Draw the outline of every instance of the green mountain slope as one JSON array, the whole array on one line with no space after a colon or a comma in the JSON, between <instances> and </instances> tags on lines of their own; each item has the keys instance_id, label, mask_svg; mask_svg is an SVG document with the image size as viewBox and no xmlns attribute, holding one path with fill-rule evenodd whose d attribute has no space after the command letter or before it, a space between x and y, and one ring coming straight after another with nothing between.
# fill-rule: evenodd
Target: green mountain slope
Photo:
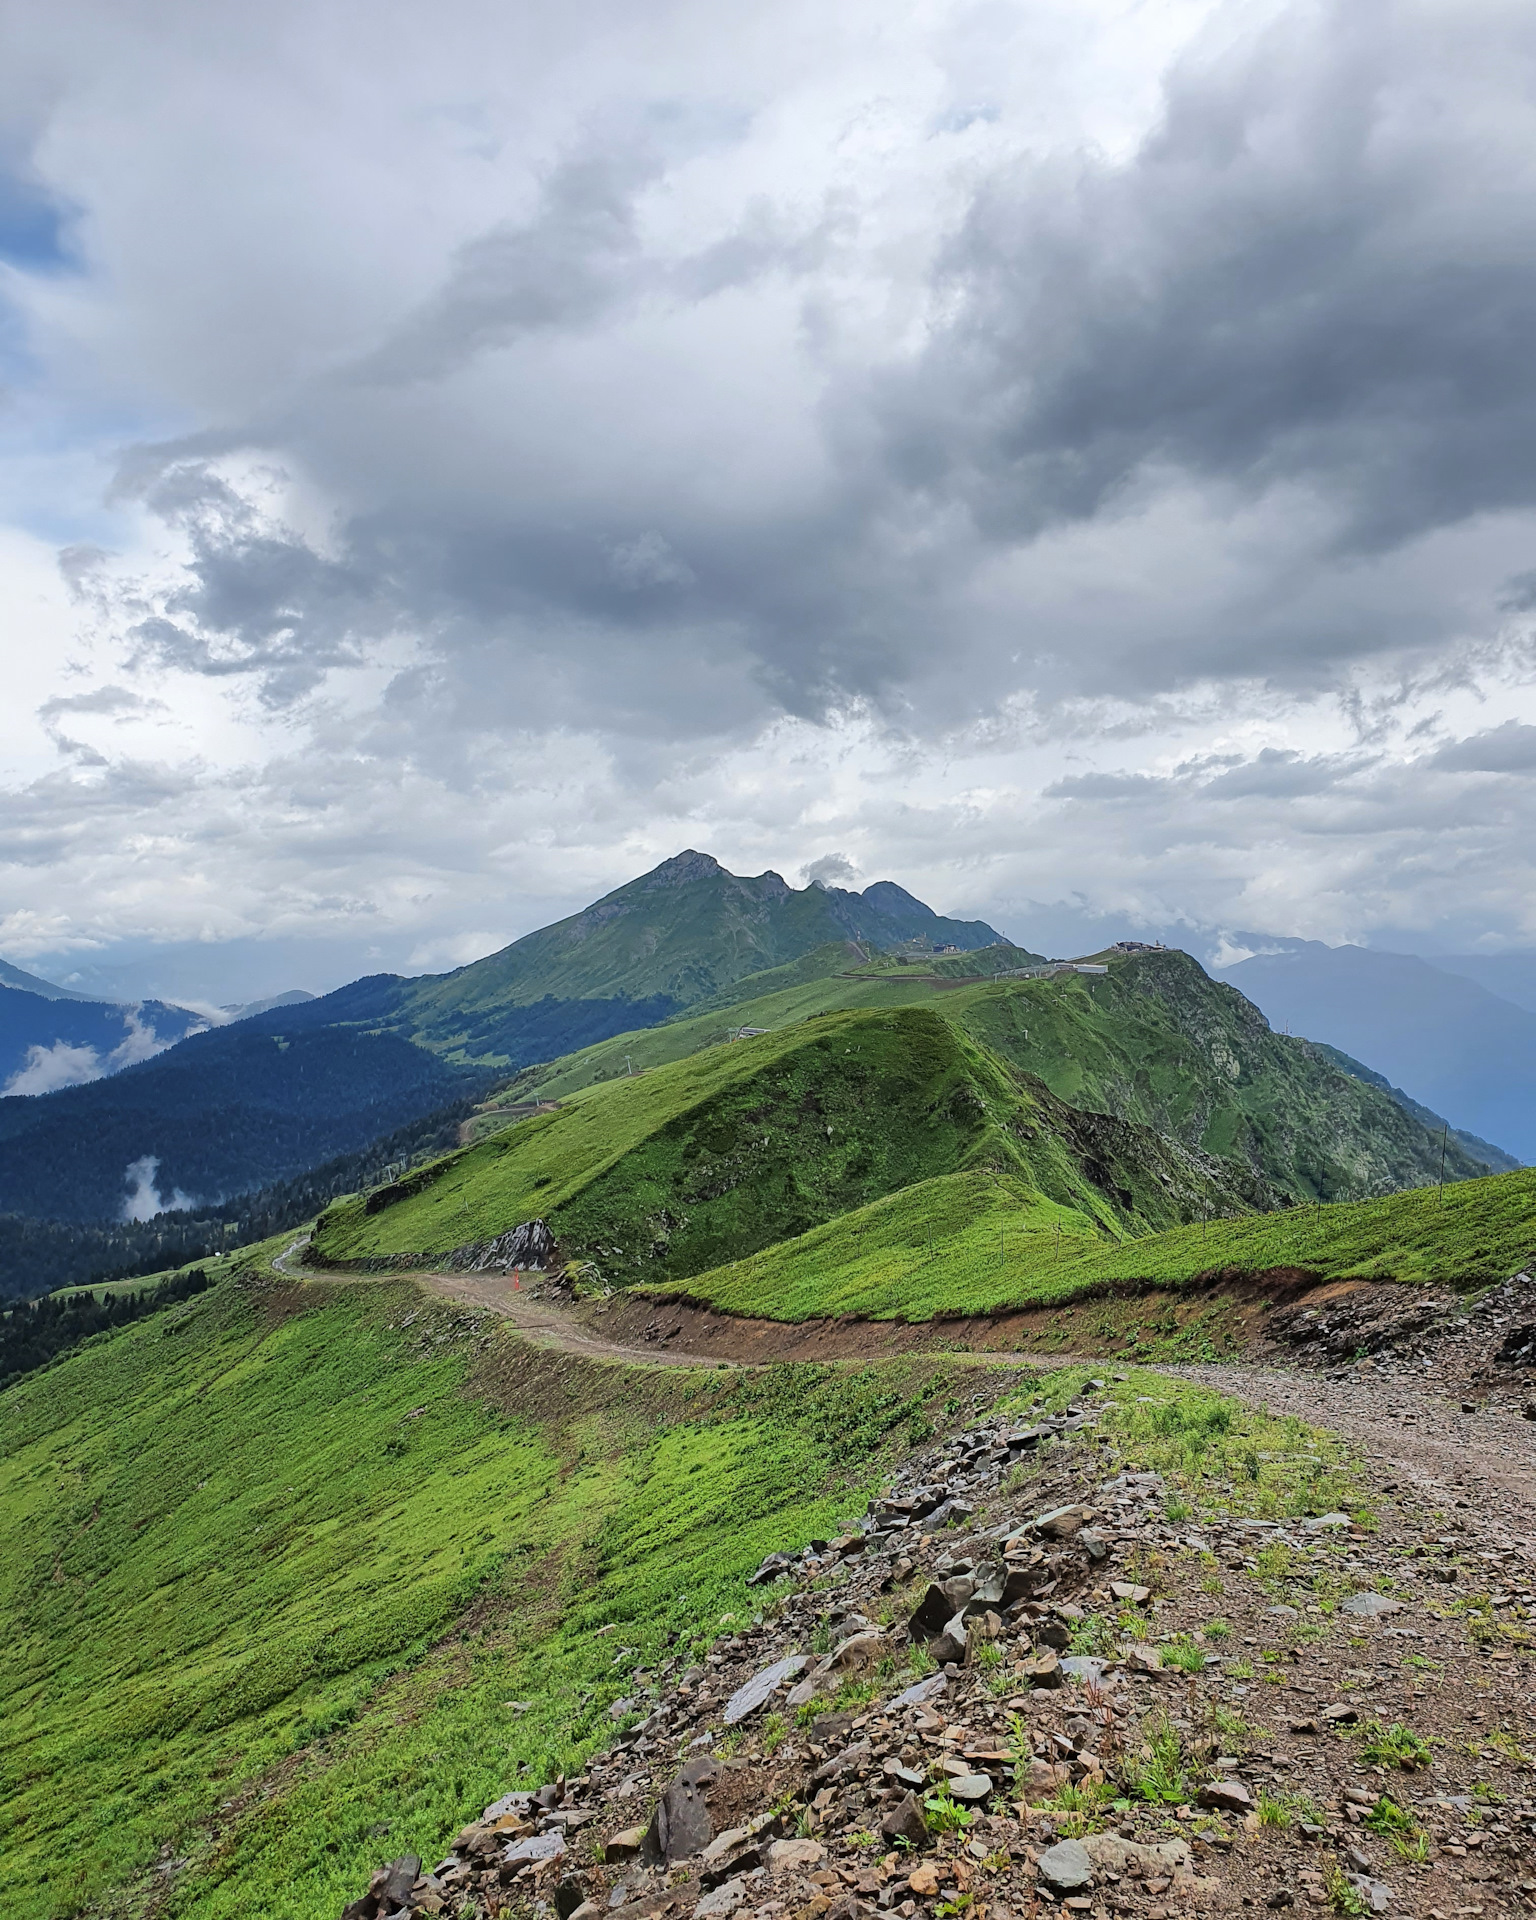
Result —
<instances>
[{"instance_id":1,"label":"green mountain slope","mask_svg":"<svg viewBox=\"0 0 1536 1920\"><path fill-rule=\"evenodd\" d=\"M1523 1164L1516 1157L1465 1129L1453 1128L1444 1117L1392 1084L1385 1075L1376 1072L1337 1048L1316 1042L1318 1050L1344 1072L1386 1092L1391 1099L1436 1137L1444 1136L1448 1147L1452 1141L1473 1159L1484 1162L1492 1172L1515 1171Z\"/></svg>"},{"instance_id":2,"label":"green mountain slope","mask_svg":"<svg viewBox=\"0 0 1536 1920\"><path fill-rule=\"evenodd\" d=\"M792 1321L841 1313L909 1320L1061 1304L1087 1296L1259 1278L1272 1273L1323 1280L1366 1279L1472 1287L1510 1276L1536 1259L1536 1171L1523 1170L1436 1189L1414 1189L1380 1199L1213 1220L1119 1242L1055 1227L999 1186L985 1208L937 1181L732 1265L724 1265L666 1289L731 1313Z\"/></svg>"},{"instance_id":3,"label":"green mountain slope","mask_svg":"<svg viewBox=\"0 0 1536 1920\"><path fill-rule=\"evenodd\" d=\"M928 1008L826 1014L754 1039L710 1048L644 1075L593 1086L562 1109L520 1123L412 1177L400 1198L386 1192L329 1207L315 1230L315 1253L328 1262L447 1252L491 1239L535 1217L545 1219L565 1258L586 1261L616 1282L681 1276L751 1253L920 1181L967 1170L1012 1177L1040 1199L1080 1213L1087 1228L1115 1235L1208 1212L1223 1213L1272 1204L1274 1195L1245 1169L1188 1151L1134 1123L1075 1112Z\"/></svg>"},{"instance_id":4,"label":"green mountain slope","mask_svg":"<svg viewBox=\"0 0 1536 1920\"><path fill-rule=\"evenodd\" d=\"M613 1733L608 1704L636 1688L631 1669L702 1656L761 1555L835 1532L862 1507L873 1463L941 1402L957 1369L943 1360L856 1369L790 1367L766 1376L603 1366L529 1347L496 1323L425 1302L409 1283L300 1288L249 1275L155 1319L106 1336L0 1395L0 1779L7 1915L46 1920L82 1913L174 1913L192 1920L317 1920L337 1914L377 1864L379 1819L391 1822L390 1849L439 1858L450 1835L526 1768L535 1780L569 1772ZM620 1665L599 1627L615 1621L632 1656Z\"/></svg>"},{"instance_id":5,"label":"green mountain slope","mask_svg":"<svg viewBox=\"0 0 1536 1920\"><path fill-rule=\"evenodd\" d=\"M854 940L885 948L916 942L934 949L949 943L966 948L996 945L1002 937L984 923L946 920L891 882L876 883L861 894L813 885L796 891L773 872L750 878L730 874L708 855L688 850L619 888L576 915L526 936L507 948L448 976L408 984L399 1019L418 1043L468 1059L508 1057L497 1047L510 1010L575 1000L631 1001L644 1008L636 1027L716 996L744 976L792 962L827 943Z\"/></svg>"},{"instance_id":6,"label":"green mountain slope","mask_svg":"<svg viewBox=\"0 0 1536 1920\"><path fill-rule=\"evenodd\" d=\"M1298 1198L1330 1200L1437 1182L1441 1172L1441 1137L1382 1088L1339 1067L1326 1049L1271 1031L1263 1015L1230 986L1211 980L1191 957L1175 950L1102 955L1103 974L1062 973L1036 979L966 979L961 969L988 961L984 954L953 962L955 976L940 976L938 967L840 966L838 950L806 957L820 967L816 977L758 976L763 993L582 1050L523 1076L508 1097L561 1099L608 1078L686 1057L742 1026L779 1029L831 1008L933 1007L977 1042L1038 1078L1074 1107L1138 1122L1193 1149L1244 1161L1262 1180ZM1453 1135L1445 1159L1446 1179L1477 1178L1490 1168Z\"/></svg>"}]
</instances>

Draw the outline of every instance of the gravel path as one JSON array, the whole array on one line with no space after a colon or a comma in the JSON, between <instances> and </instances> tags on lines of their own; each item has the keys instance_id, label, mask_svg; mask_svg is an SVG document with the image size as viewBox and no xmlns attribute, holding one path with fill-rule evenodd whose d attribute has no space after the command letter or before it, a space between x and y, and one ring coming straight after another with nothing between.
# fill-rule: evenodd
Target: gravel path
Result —
<instances>
[{"instance_id":1,"label":"gravel path","mask_svg":"<svg viewBox=\"0 0 1536 1920\"><path fill-rule=\"evenodd\" d=\"M1159 1369L1336 1431L1431 1495L1475 1493L1481 1507L1526 1531L1536 1530L1536 1424L1500 1407L1464 1413L1462 1400L1401 1379L1351 1375L1343 1379L1273 1368L1217 1365Z\"/></svg>"}]
</instances>

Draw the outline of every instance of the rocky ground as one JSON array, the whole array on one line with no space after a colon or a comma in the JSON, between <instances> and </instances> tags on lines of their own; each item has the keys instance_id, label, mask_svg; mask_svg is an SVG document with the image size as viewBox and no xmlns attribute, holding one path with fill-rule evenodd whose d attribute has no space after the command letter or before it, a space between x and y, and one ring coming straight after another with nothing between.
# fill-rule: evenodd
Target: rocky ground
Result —
<instances>
[{"instance_id":1,"label":"rocky ground","mask_svg":"<svg viewBox=\"0 0 1536 1920\"><path fill-rule=\"evenodd\" d=\"M1536 1477L1513 1466L1493 1499L1398 1463L1402 1422L1382 1421L1357 1454L1348 1511L1244 1518L1241 1486L1205 1482L1189 1497L1129 1456L1104 1405L1135 1390L1108 1374L1063 1415L993 1417L904 1467L854 1535L763 1565L757 1607L699 1663L649 1675L620 1708L615 1741L575 1779L519 1783L460 1834L442 1862L394 1861L346 1911L348 1920L412 1913L626 1920L848 1920L890 1912L906 1920L1019 1920L1047 1911L1166 1920L1206 1910L1307 1908L1467 1919L1536 1907L1535 1518L1527 1501ZM1399 1393L1428 1408L1415 1355L1386 1346L1392 1378L1216 1375L1244 1395ZM1487 1316L1504 1312L1517 1325L1525 1298L1518 1288ZM1309 1462L1320 1443L1297 1429L1298 1459Z\"/></svg>"}]
</instances>

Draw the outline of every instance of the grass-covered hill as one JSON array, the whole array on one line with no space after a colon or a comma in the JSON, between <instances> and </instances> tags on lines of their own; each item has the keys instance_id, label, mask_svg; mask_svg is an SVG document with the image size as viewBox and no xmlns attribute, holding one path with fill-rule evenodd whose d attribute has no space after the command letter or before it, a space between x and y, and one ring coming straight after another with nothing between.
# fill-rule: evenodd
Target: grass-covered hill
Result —
<instances>
[{"instance_id":1,"label":"grass-covered hill","mask_svg":"<svg viewBox=\"0 0 1536 1920\"><path fill-rule=\"evenodd\" d=\"M722 1311L793 1322L837 1314L912 1320L1060 1304L1097 1295L1259 1280L1272 1275L1320 1280L1363 1279L1473 1287L1506 1277L1536 1260L1536 1170L1521 1171L1435 1188L1418 1188L1379 1199L1212 1220L1116 1241L1041 1215L1000 1182L968 1192L960 1180L935 1180L748 1258L725 1264L669 1288Z\"/></svg>"},{"instance_id":2,"label":"grass-covered hill","mask_svg":"<svg viewBox=\"0 0 1536 1920\"><path fill-rule=\"evenodd\" d=\"M251 1274L91 1343L0 1393L0 1802L7 1915L43 1920L89 1912L177 1914L187 1920L330 1920L368 1879L389 1822L388 1851L435 1859L462 1822L512 1783L577 1772L582 1756L611 1732L608 1705L665 1657L702 1655L762 1554L832 1533L862 1506L875 1463L957 1409L955 1365L942 1360L854 1369L791 1367L764 1374L609 1367L530 1347L493 1322L425 1303L409 1281L305 1287Z\"/></svg>"},{"instance_id":3,"label":"grass-covered hill","mask_svg":"<svg viewBox=\"0 0 1536 1920\"><path fill-rule=\"evenodd\" d=\"M335 1204L321 1216L314 1253L328 1262L435 1253L490 1240L533 1217L545 1220L566 1259L591 1263L618 1282L689 1275L793 1237L891 1193L953 1173L1006 1178L1020 1198L1052 1223L1068 1210L1086 1230L1114 1235L1212 1212L1235 1212L1274 1203L1274 1195L1244 1167L1188 1151L1135 1123L1075 1111L929 1008L825 1014L762 1036L709 1048L641 1076L597 1083L555 1111L522 1122L411 1176L401 1189Z\"/></svg>"},{"instance_id":4,"label":"grass-covered hill","mask_svg":"<svg viewBox=\"0 0 1536 1920\"><path fill-rule=\"evenodd\" d=\"M889 956L862 967L830 948L808 956L792 977L770 973L740 983L741 997L641 1033L626 1034L524 1075L508 1097L562 1099L616 1075L685 1058L743 1026L778 1031L828 1009L929 1006L984 1047L1044 1082L1060 1099L1076 1108L1140 1123L1198 1151L1243 1161L1265 1182L1299 1198L1333 1200L1439 1181L1442 1149L1439 1130L1398 1103L1387 1090L1340 1068L1327 1050L1271 1031L1262 1013L1233 989L1209 978L1193 958L1176 950L1101 954L1102 974L1059 973L1043 978L993 979L978 972L988 955L906 967ZM1444 1159L1447 1179L1477 1178L1491 1169L1452 1134Z\"/></svg>"}]
</instances>

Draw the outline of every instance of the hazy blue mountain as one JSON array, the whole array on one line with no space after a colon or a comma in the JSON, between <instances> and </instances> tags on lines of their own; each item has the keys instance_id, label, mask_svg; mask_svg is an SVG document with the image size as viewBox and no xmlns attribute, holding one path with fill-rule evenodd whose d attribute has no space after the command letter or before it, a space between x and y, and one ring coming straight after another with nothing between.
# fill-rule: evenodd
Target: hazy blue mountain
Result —
<instances>
[{"instance_id":1,"label":"hazy blue mountain","mask_svg":"<svg viewBox=\"0 0 1536 1920\"><path fill-rule=\"evenodd\" d=\"M1340 1049L1460 1128L1530 1164L1536 1161L1536 1013L1497 995L1475 981L1414 956L1349 946L1332 948L1315 941L1285 941L1282 951L1258 954L1222 971L1222 976L1258 1005L1275 1026Z\"/></svg>"},{"instance_id":2,"label":"hazy blue mountain","mask_svg":"<svg viewBox=\"0 0 1536 1920\"><path fill-rule=\"evenodd\" d=\"M104 1077L155 1055L208 1024L203 1016L156 1000L131 1007L73 997L49 998L11 984L0 984L0 1093L35 1097Z\"/></svg>"},{"instance_id":3,"label":"hazy blue mountain","mask_svg":"<svg viewBox=\"0 0 1536 1920\"><path fill-rule=\"evenodd\" d=\"M1433 1135L1443 1134L1452 1147L1458 1145L1475 1158L1482 1160L1494 1172L1514 1171L1523 1165L1516 1157L1476 1135L1453 1126L1442 1116L1415 1100L1403 1090L1392 1085L1388 1079L1338 1049L1323 1043L1313 1043L1345 1072L1382 1090Z\"/></svg>"},{"instance_id":4,"label":"hazy blue mountain","mask_svg":"<svg viewBox=\"0 0 1536 1920\"><path fill-rule=\"evenodd\" d=\"M92 995L61 986L30 973L0 958L0 986L16 989L50 1000L76 1001L103 1004L117 1004Z\"/></svg>"},{"instance_id":5,"label":"hazy blue mountain","mask_svg":"<svg viewBox=\"0 0 1536 1920\"><path fill-rule=\"evenodd\" d=\"M1510 952L1505 954L1434 956L1428 962L1438 970L1467 978L1486 990L1532 1013L1536 1013L1536 952Z\"/></svg>"}]
</instances>

